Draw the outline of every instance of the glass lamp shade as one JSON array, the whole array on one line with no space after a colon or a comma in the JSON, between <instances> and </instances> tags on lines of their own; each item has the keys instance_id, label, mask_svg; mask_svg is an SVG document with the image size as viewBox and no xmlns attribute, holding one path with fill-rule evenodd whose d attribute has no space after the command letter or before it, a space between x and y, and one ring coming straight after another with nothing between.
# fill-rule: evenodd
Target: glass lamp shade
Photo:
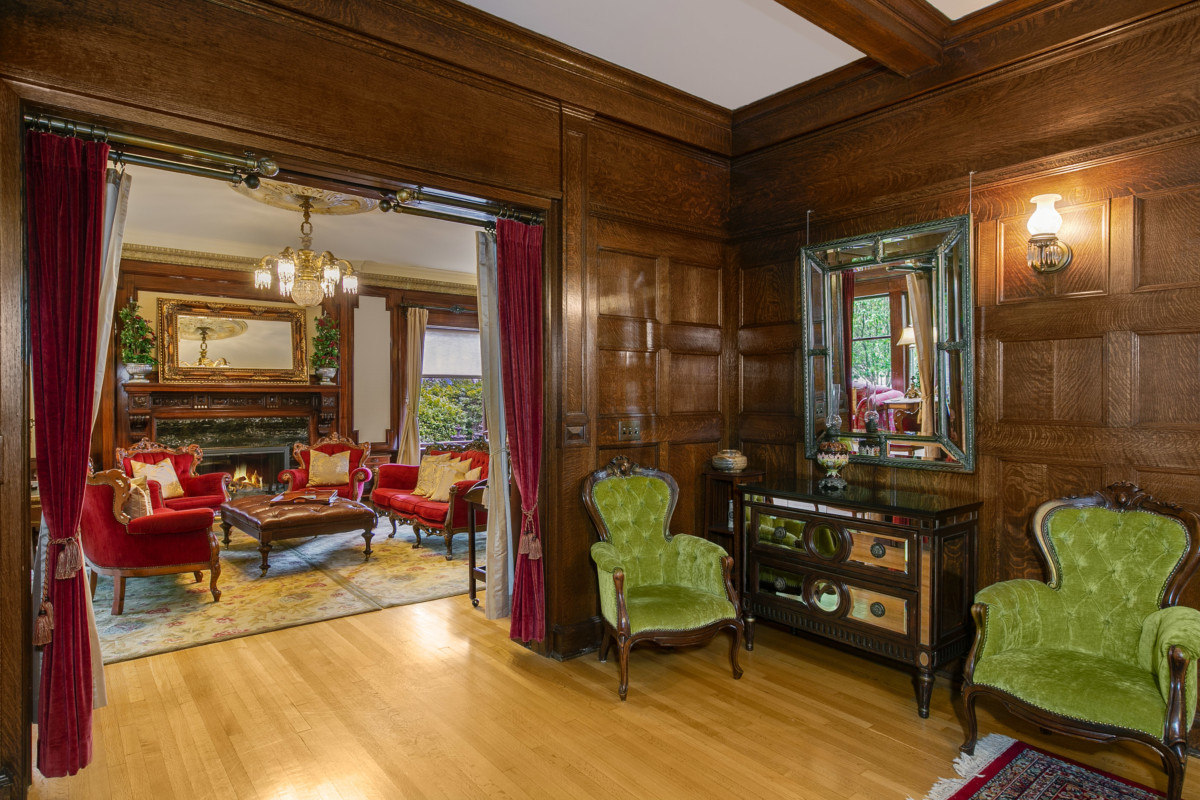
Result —
<instances>
[{"instance_id":1,"label":"glass lamp shade","mask_svg":"<svg viewBox=\"0 0 1200 800\"><path fill-rule=\"evenodd\" d=\"M1057 236L1063 221L1061 214L1055 209L1055 203L1063 198L1057 194L1042 194L1030 199L1037 207L1027 222L1027 227L1031 235L1038 236Z\"/></svg>"},{"instance_id":2,"label":"glass lamp shade","mask_svg":"<svg viewBox=\"0 0 1200 800\"><path fill-rule=\"evenodd\" d=\"M348 271L342 276L342 290L349 294L356 294L358 290L358 285L359 281L357 275Z\"/></svg>"},{"instance_id":3,"label":"glass lamp shade","mask_svg":"<svg viewBox=\"0 0 1200 800\"><path fill-rule=\"evenodd\" d=\"M900 337L895 344L897 347L904 346L915 345L915 334L913 326L905 326Z\"/></svg>"},{"instance_id":4,"label":"glass lamp shade","mask_svg":"<svg viewBox=\"0 0 1200 800\"><path fill-rule=\"evenodd\" d=\"M290 291L291 299L298 305L306 307L312 307L320 305L325 296L321 283L315 280L307 279L302 279L295 282Z\"/></svg>"}]
</instances>

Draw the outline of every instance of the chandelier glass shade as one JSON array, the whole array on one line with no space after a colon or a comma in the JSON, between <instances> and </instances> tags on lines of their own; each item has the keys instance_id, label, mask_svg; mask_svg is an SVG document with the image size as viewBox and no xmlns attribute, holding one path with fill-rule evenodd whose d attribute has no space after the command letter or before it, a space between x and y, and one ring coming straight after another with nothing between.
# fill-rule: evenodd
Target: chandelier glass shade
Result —
<instances>
[{"instance_id":1,"label":"chandelier glass shade","mask_svg":"<svg viewBox=\"0 0 1200 800\"><path fill-rule=\"evenodd\" d=\"M356 295L358 288L358 279L350 262L336 257L328 250L317 255L312 248L311 200L306 196L301 202L304 217L301 226L301 245L299 249L287 247L277 255L263 256L254 272L255 288L270 289L274 277L278 278L279 293L301 306L308 307L320 305L324 298L333 297L340 282L342 292Z\"/></svg>"}]
</instances>

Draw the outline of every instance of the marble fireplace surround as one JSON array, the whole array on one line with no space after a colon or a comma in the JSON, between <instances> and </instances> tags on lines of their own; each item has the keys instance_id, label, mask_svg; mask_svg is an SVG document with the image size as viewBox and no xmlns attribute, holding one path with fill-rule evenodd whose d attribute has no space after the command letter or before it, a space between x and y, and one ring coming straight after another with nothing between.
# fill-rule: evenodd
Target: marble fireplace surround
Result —
<instances>
[{"instance_id":1,"label":"marble fireplace surround","mask_svg":"<svg viewBox=\"0 0 1200 800\"><path fill-rule=\"evenodd\" d=\"M340 388L334 385L271 386L244 384L126 384L122 386L125 396L123 428L127 447L145 437L164 445L174 447L195 443L205 451L199 472L224 471L233 474L240 463L256 470L264 479L264 489L278 488L276 478L280 471L291 466L291 447L296 442L310 442L337 430Z\"/></svg>"}]
</instances>

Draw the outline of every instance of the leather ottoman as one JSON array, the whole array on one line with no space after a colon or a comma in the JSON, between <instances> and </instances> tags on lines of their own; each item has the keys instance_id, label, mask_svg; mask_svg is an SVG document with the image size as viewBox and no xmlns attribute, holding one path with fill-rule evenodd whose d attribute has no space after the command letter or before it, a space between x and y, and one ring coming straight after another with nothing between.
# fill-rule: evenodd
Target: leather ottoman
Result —
<instances>
[{"instance_id":1,"label":"leather ottoman","mask_svg":"<svg viewBox=\"0 0 1200 800\"><path fill-rule=\"evenodd\" d=\"M261 575L265 576L269 568L268 557L273 541L361 530L365 542L364 559L370 559L371 543L377 520L376 512L362 503L335 496L330 504L307 504L271 503L272 495L261 494L233 499L221 505L220 512L225 545L229 545L231 528L236 527L259 541Z\"/></svg>"}]
</instances>

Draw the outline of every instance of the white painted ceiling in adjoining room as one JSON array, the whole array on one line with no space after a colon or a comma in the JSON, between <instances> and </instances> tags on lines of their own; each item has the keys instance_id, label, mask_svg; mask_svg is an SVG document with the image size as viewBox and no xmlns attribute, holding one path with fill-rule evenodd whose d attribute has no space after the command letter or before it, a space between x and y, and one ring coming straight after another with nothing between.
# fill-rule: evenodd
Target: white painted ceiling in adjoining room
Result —
<instances>
[{"instance_id":1,"label":"white painted ceiling in adjoining room","mask_svg":"<svg viewBox=\"0 0 1200 800\"><path fill-rule=\"evenodd\" d=\"M514 0L462 0L469 5L517 25L726 108L735 109L831 71L862 57L861 53L773 0ZM991 4L991 0L932 0L932 4L953 20Z\"/></svg>"},{"instance_id":2,"label":"white painted ceiling in adjoining room","mask_svg":"<svg viewBox=\"0 0 1200 800\"><path fill-rule=\"evenodd\" d=\"M124 238L126 243L257 259L288 247L299 248L301 213L269 206L238 194L226 182L156 169L129 166L133 179ZM475 233L480 229L470 225L376 210L354 215L312 214L313 245L317 253L328 249L363 272L462 283L476 282Z\"/></svg>"}]
</instances>

